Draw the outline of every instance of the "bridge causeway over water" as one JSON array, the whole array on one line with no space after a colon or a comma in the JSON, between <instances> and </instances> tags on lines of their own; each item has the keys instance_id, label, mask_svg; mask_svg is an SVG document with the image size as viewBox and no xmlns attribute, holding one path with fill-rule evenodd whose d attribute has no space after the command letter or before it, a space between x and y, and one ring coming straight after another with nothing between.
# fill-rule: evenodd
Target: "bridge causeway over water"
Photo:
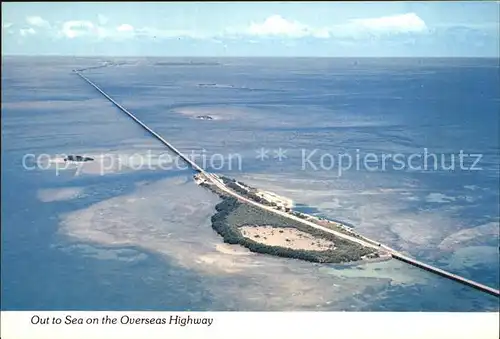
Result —
<instances>
[{"instance_id":1,"label":"bridge causeway over water","mask_svg":"<svg viewBox=\"0 0 500 339\"><path fill-rule=\"evenodd\" d=\"M84 69L72 71L102 94L108 100L161 142L169 149L184 160L194 170L203 174L219 188L225 192L233 196L239 200L269 211L322 230L361 244L368 247L387 250L393 258L406 263L460 283L497 297L500 297L500 291L493 288L465 278L461 276L451 273L407 256L385 245L378 245L378 242L361 235L362 240L340 233L286 213L258 203L250 200L242 196L228 188L217 178L200 167L171 144L141 121L130 112L118 103L91 81L81 73Z\"/></svg>"}]
</instances>

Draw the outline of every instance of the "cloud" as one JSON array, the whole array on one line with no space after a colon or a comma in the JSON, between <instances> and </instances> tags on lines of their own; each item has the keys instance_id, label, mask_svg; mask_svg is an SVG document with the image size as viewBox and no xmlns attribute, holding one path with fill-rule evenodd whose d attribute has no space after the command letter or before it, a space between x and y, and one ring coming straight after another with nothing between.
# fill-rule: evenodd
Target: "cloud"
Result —
<instances>
[{"instance_id":1,"label":"cloud","mask_svg":"<svg viewBox=\"0 0 500 339\"><path fill-rule=\"evenodd\" d=\"M71 39L85 37L92 37L100 39L116 39L132 37L134 32L134 27L129 24L123 24L117 27L107 27L91 21L81 20L83 21L75 20L63 22L61 30L57 33L61 36ZM98 20L102 23L104 21L102 17Z\"/></svg>"},{"instance_id":2,"label":"cloud","mask_svg":"<svg viewBox=\"0 0 500 339\"><path fill-rule=\"evenodd\" d=\"M279 15L274 15L267 18L264 22L260 23L252 22L246 33L256 36L277 36L293 38L300 38L308 36L319 38L326 38L330 37L330 32L328 28L315 28L296 21L286 19Z\"/></svg>"},{"instance_id":3,"label":"cloud","mask_svg":"<svg viewBox=\"0 0 500 339\"><path fill-rule=\"evenodd\" d=\"M32 35L36 34L36 32L31 26L30 28L22 29L20 29L20 32L21 36L25 36Z\"/></svg>"},{"instance_id":4,"label":"cloud","mask_svg":"<svg viewBox=\"0 0 500 339\"><path fill-rule=\"evenodd\" d=\"M122 32L132 32L134 31L134 27L132 25L128 24L123 24L117 27L117 31Z\"/></svg>"},{"instance_id":5,"label":"cloud","mask_svg":"<svg viewBox=\"0 0 500 339\"><path fill-rule=\"evenodd\" d=\"M98 33L98 31L93 23L89 21L66 21L63 25L61 33L65 36L71 39L74 38L92 34L93 33Z\"/></svg>"},{"instance_id":6,"label":"cloud","mask_svg":"<svg viewBox=\"0 0 500 339\"><path fill-rule=\"evenodd\" d=\"M72 20L64 22L58 33L58 37L65 37L70 39L79 38L93 38L101 40L105 39L118 40L129 39L138 36L145 35L153 37L154 35L161 36L159 37L168 35L173 36L181 35L184 32L178 31L165 31L146 28L144 29L137 29L132 25L125 23L115 27L111 26L102 25L103 19L101 14L100 17L100 23L83 20Z\"/></svg>"},{"instance_id":7,"label":"cloud","mask_svg":"<svg viewBox=\"0 0 500 339\"><path fill-rule=\"evenodd\" d=\"M309 35L310 28L306 25L295 21L291 21L284 18L279 15L274 15L267 18L264 22L260 23L254 23L253 21L248 29L248 33L252 35L263 36L280 36L301 37Z\"/></svg>"},{"instance_id":8,"label":"cloud","mask_svg":"<svg viewBox=\"0 0 500 339\"><path fill-rule=\"evenodd\" d=\"M37 27L49 27L50 25L50 23L39 16L28 16L26 19L26 21L29 25Z\"/></svg>"},{"instance_id":9,"label":"cloud","mask_svg":"<svg viewBox=\"0 0 500 339\"><path fill-rule=\"evenodd\" d=\"M426 31L427 27L424 21L414 13L407 13L398 15L370 18L354 19L342 24L326 27L314 27L294 20L286 19L279 15L272 15L260 23L252 22L245 32L246 34L263 37L268 36L294 38L312 37L317 38L346 37L357 37L375 34L408 33L418 33Z\"/></svg>"},{"instance_id":10,"label":"cloud","mask_svg":"<svg viewBox=\"0 0 500 339\"><path fill-rule=\"evenodd\" d=\"M135 36L135 29L132 25L128 24L123 24L114 28L110 28L103 26L95 26L91 33L95 35L98 39L119 39L117 40L131 38Z\"/></svg>"},{"instance_id":11,"label":"cloud","mask_svg":"<svg viewBox=\"0 0 500 339\"><path fill-rule=\"evenodd\" d=\"M188 30L165 29L161 29L150 27L144 27L135 30L137 36L147 37L154 38L184 38L203 39L209 37L209 35L200 34L194 31Z\"/></svg>"},{"instance_id":12,"label":"cloud","mask_svg":"<svg viewBox=\"0 0 500 339\"><path fill-rule=\"evenodd\" d=\"M179 30L159 29L151 27L136 28L130 24L125 23L115 27L111 27L88 21L81 21L71 20L63 23L58 35L71 39L81 37L94 37L100 39L127 39L135 37L164 38L179 38L183 37L196 38L202 38L207 37L188 30Z\"/></svg>"},{"instance_id":13,"label":"cloud","mask_svg":"<svg viewBox=\"0 0 500 339\"><path fill-rule=\"evenodd\" d=\"M128 39L132 38L171 39L180 39L184 38L195 39L206 39L222 41L229 39L238 39L251 37L252 41L257 41L256 38L263 38L267 37L295 39L308 38L325 39L334 38L347 40L369 38L375 37L380 38L386 35L406 33L419 33L427 31L427 26L423 20L414 13L406 13L397 15L372 18L365 18L353 19L340 24L324 27L309 25L277 14L269 16L262 21L252 22L245 27L237 29L227 29L218 33L198 32L194 30L160 28L154 27L146 27L136 28L130 24L124 23L117 26L107 26L108 18L101 14L97 15L97 22L85 21L68 21L63 24L59 35L72 39L85 36L101 39ZM29 17L32 24L40 26L47 22L39 17Z\"/></svg>"},{"instance_id":14,"label":"cloud","mask_svg":"<svg viewBox=\"0 0 500 339\"><path fill-rule=\"evenodd\" d=\"M15 35L16 33L14 24L9 22L6 22L2 23L2 34L9 35Z\"/></svg>"},{"instance_id":15,"label":"cloud","mask_svg":"<svg viewBox=\"0 0 500 339\"><path fill-rule=\"evenodd\" d=\"M427 30L427 25L419 16L414 13L407 13L405 14L380 17L376 18L354 19L349 22L360 29L374 32L393 33L399 33L422 32Z\"/></svg>"}]
</instances>

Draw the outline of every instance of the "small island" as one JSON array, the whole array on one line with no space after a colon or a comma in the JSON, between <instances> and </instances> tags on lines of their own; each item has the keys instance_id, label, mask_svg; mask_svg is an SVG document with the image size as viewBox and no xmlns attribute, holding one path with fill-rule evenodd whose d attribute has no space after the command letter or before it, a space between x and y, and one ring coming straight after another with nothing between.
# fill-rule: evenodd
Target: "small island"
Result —
<instances>
[{"instance_id":1,"label":"small island","mask_svg":"<svg viewBox=\"0 0 500 339\"><path fill-rule=\"evenodd\" d=\"M218 85L215 83L206 83L208 84L201 83L203 84L198 84L199 87L214 87Z\"/></svg>"},{"instance_id":2,"label":"small island","mask_svg":"<svg viewBox=\"0 0 500 339\"><path fill-rule=\"evenodd\" d=\"M63 159L65 160L63 161L68 162L68 161L75 162L84 162L93 161L94 159L90 157L85 157L78 155L69 155Z\"/></svg>"},{"instance_id":3,"label":"small island","mask_svg":"<svg viewBox=\"0 0 500 339\"><path fill-rule=\"evenodd\" d=\"M212 117L208 115L200 115L195 117L197 118L195 119L206 120L213 120L213 117Z\"/></svg>"},{"instance_id":4,"label":"small island","mask_svg":"<svg viewBox=\"0 0 500 339\"><path fill-rule=\"evenodd\" d=\"M234 197L224 197L222 202L216 206L217 213L211 217L213 229L223 237L225 243L241 245L254 252L321 263L345 263L379 257L378 252L370 248L364 247L356 243L337 237L333 235L271 213L253 206L239 202Z\"/></svg>"},{"instance_id":5,"label":"small island","mask_svg":"<svg viewBox=\"0 0 500 339\"><path fill-rule=\"evenodd\" d=\"M240 201L224 192L198 174L194 177L198 184L219 195L222 200L215 208L217 212L211 217L212 227L223 239L225 243L242 245L253 252L303 260L318 263L348 263L366 260L386 260L385 256L382 252L345 239L302 223ZM289 213L294 216L313 221L316 217L297 212L291 210L290 202L270 192L258 190L238 181L222 176L216 176L229 187L247 198L260 203ZM353 235L351 230L333 224L328 226L344 233Z\"/></svg>"},{"instance_id":6,"label":"small island","mask_svg":"<svg viewBox=\"0 0 500 339\"><path fill-rule=\"evenodd\" d=\"M234 85L226 85L214 83L201 83L197 85L199 86L197 87L202 87L202 88L206 87L211 88L234 88Z\"/></svg>"},{"instance_id":7,"label":"small island","mask_svg":"<svg viewBox=\"0 0 500 339\"><path fill-rule=\"evenodd\" d=\"M157 62L153 64L156 66L217 66L222 65L218 62L213 62L193 61L176 61L166 62L160 61L162 62Z\"/></svg>"}]
</instances>

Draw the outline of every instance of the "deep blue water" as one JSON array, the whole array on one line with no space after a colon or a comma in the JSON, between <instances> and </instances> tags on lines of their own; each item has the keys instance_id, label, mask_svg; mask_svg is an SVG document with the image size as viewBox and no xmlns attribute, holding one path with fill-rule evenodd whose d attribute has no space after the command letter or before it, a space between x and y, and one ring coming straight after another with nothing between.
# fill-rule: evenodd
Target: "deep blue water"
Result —
<instances>
[{"instance_id":1,"label":"deep blue water","mask_svg":"<svg viewBox=\"0 0 500 339\"><path fill-rule=\"evenodd\" d=\"M126 68L112 67L88 71L88 77L180 149L205 147L211 152L236 151L251 155L245 158L243 172L219 170L236 178L240 175L285 173L292 178L321 176L328 187L340 181L334 173L300 171L300 148L317 148L326 152L360 151L410 154L425 149L450 154L460 151L483 154L481 171L387 171L383 173L358 172L345 174L350 186L360 184L363 188L402 188L403 183L415 182L418 187L413 193L417 199L409 202L397 212L412 213L417 220L421 211L429 211L473 227L499 220L499 132L500 84L497 60L486 59L422 60L367 59L356 62L346 59L229 59L222 62L223 66L161 67L145 62ZM58 176L49 171L25 171L20 164L24 153L57 153L94 148L116 149L129 138L148 139L148 135L103 99L92 88L70 73L71 68L96 64L98 59L19 59L3 58L2 66L2 309L132 309L207 310L219 302L205 287L201 273L180 267L155 253L132 247L130 252L146 254L146 260L126 261L98 258L65 249L73 243L58 231L60 215L85 208L101 201L132 192L138 180L152 181L186 175L183 171L125 173L104 177L87 176L75 177L68 173ZM461 311L495 309L497 300L466 288L439 281L436 286L396 287L380 294L380 301L369 303L365 310L388 310ZM174 110L186 108L228 106L257 111L202 127ZM482 264L461 267L457 273L499 288L498 255ZM37 198L37 190L68 186L85 187L87 194L78 199L44 203ZM270 148L288 145L288 160L280 164L256 161L252 152L262 145ZM338 218L304 201L298 201L297 209L344 221L362 230L356 219L338 208ZM411 254L438 265L445 255L435 249L437 242L415 247ZM425 199L426 195L440 192L455 199L445 205ZM233 84L233 88L197 88L196 83ZM473 245L498 246L498 237L492 237ZM355 297L369 301L371 293ZM464 186L475 186L475 191L467 190Z\"/></svg>"}]
</instances>

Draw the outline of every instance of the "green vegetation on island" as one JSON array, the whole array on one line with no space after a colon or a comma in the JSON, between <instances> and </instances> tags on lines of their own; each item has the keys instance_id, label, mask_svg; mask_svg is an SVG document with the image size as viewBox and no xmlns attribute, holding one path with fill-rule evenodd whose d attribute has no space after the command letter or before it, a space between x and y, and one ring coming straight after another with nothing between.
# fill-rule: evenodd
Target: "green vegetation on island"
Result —
<instances>
[{"instance_id":1,"label":"green vegetation on island","mask_svg":"<svg viewBox=\"0 0 500 339\"><path fill-rule=\"evenodd\" d=\"M94 159L90 157L86 157L78 155L69 155L63 159L66 163L68 161L77 162L84 162L93 161Z\"/></svg>"},{"instance_id":2,"label":"green vegetation on island","mask_svg":"<svg viewBox=\"0 0 500 339\"><path fill-rule=\"evenodd\" d=\"M328 263L343 263L357 261L366 256L374 258L378 257L378 253L374 250L361 245L338 237L334 235L308 226L301 223L256 207L251 205L239 202L236 198L228 196L219 191L215 190L221 197L224 200L216 206L216 212L211 219L213 228L217 233L223 237L225 243L232 244L238 244L243 246L254 252L304 260L313 262ZM326 239L334 242L336 248L322 251L306 250L301 250L284 247L267 245L255 241L245 237L240 230L240 227L247 226L261 226L264 225L279 228L284 228L291 227L316 237ZM209 185L203 185L213 190L214 188Z\"/></svg>"}]
</instances>

